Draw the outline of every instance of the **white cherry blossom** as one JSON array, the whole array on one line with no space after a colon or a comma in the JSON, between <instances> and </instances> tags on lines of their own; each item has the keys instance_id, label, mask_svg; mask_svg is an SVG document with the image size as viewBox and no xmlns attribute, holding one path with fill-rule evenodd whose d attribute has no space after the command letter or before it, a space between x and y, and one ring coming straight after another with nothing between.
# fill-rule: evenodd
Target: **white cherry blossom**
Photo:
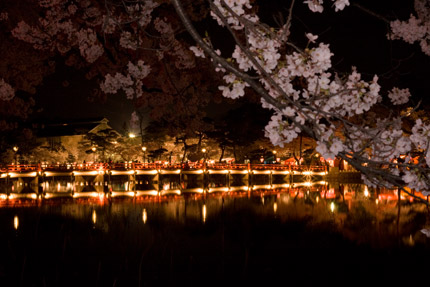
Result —
<instances>
[{"instance_id":1,"label":"white cherry blossom","mask_svg":"<svg viewBox=\"0 0 430 287\"><path fill-rule=\"evenodd\" d=\"M409 91L409 89L400 89L396 87L394 87L388 94L388 96L393 104L396 105L404 104L408 102L411 95Z\"/></svg>"},{"instance_id":2,"label":"white cherry blossom","mask_svg":"<svg viewBox=\"0 0 430 287\"><path fill-rule=\"evenodd\" d=\"M11 85L10 85L3 80L5 79L0 79L0 100L4 101L8 101L14 98L15 94L15 92Z\"/></svg>"}]
</instances>

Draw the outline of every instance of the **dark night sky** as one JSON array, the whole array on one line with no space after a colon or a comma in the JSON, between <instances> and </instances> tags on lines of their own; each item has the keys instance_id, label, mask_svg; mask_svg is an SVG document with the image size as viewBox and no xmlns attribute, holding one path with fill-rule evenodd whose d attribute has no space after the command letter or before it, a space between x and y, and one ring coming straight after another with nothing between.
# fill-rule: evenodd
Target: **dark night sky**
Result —
<instances>
[{"instance_id":1,"label":"dark night sky","mask_svg":"<svg viewBox=\"0 0 430 287\"><path fill-rule=\"evenodd\" d=\"M305 44L304 32L310 32L319 36L318 40L329 44L332 51L335 55L332 60L334 70L341 72L349 72L352 65L356 66L363 76L370 78L375 74L386 74L380 77L380 84L390 89L394 85L403 88L409 88L414 97L414 101L423 98L426 105L430 103L427 95L430 91L428 83L429 76L430 58L421 52L418 44L411 45L398 40L389 42L386 37L387 31L387 25L381 20L368 15L354 7L348 7L342 12L336 12L327 5L330 1L326 1L324 14L313 13L300 1L296 1L294 18L292 30L292 39L299 44ZM55 75L48 77L39 89L35 98L39 106L43 108L42 116L48 115L52 118L82 118L100 116L108 117L115 129L121 129L122 124L128 121L133 108L132 103L120 95L108 95L105 103L88 101L90 94L97 85L86 80L82 72L64 68L60 64ZM357 2L390 19L397 18L407 20L413 11L413 0L396 1L384 0L363 0ZM272 10L286 10L285 4L291 1L277 0L262 1L260 10L262 17L272 22ZM410 58L394 69L399 59ZM220 31L219 29L213 30L209 27L208 31ZM68 85L64 86L66 80Z\"/></svg>"},{"instance_id":2,"label":"dark night sky","mask_svg":"<svg viewBox=\"0 0 430 287\"><path fill-rule=\"evenodd\" d=\"M97 84L93 81L88 81L82 71L63 66L59 63L55 74L46 78L42 86L39 88L36 97L36 110L39 117L51 119L73 119L99 117L105 117L109 119L111 126L120 131L124 122L128 122L133 111L133 106L131 101L125 99L124 95L108 95L105 102L98 99L90 99L94 89L98 88Z\"/></svg>"}]
</instances>

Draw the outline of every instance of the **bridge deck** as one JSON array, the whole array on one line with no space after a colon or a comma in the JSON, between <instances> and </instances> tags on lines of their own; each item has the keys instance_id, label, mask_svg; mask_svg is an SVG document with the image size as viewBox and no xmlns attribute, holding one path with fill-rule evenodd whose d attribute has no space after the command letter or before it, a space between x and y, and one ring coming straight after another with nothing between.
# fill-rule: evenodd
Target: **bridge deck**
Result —
<instances>
[{"instance_id":1,"label":"bridge deck","mask_svg":"<svg viewBox=\"0 0 430 287\"><path fill-rule=\"evenodd\" d=\"M0 173L9 173L13 172L18 173L23 173L35 171L45 172L67 172L100 171L104 172L111 171L146 171L155 170L169 172L183 172L197 170L211 170L215 173L217 170L244 171L271 171L310 172L323 172L327 171L326 166L303 166L276 164L226 164L218 163L214 164L200 163L185 164L177 163L170 164L148 163L136 163L97 163L75 164L26 164L8 165L0 168Z\"/></svg>"}]
</instances>

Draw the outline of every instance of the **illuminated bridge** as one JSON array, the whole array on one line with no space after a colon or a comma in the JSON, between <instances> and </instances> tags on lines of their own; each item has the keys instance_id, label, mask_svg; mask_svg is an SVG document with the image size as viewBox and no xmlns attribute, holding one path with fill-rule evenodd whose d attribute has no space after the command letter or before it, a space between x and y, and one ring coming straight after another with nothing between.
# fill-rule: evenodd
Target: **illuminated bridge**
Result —
<instances>
[{"instance_id":1,"label":"illuminated bridge","mask_svg":"<svg viewBox=\"0 0 430 287\"><path fill-rule=\"evenodd\" d=\"M142 163L132 163L118 163L58 164L8 165L0 170L0 199L21 198L35 198L70 197L106 196L110 197L121 196L140 196L196 193L227 192L241 190L249 190L279 188L284 188L293 185L305 185L313 181L323 180L327 173L326 166L304 166L273 164L209 164L205 163L177 164Z\"/></svg>"}]
</instances>

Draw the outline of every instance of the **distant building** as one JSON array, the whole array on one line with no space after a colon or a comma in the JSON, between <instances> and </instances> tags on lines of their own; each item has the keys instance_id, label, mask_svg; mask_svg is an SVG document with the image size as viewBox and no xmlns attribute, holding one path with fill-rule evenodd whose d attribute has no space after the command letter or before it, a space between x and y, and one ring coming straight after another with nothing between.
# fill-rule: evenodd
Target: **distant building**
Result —
<instances>
[{"instance_id":1,"label":"distant building","mask_svg":"<svg viewBox=\"0 0 430 287\"><path fill-rule=\"evenodd\" d=\"M37 129L37 142L41 147L53 150L64 149L77 158L82 158L82 149L79 144L86 140L89 134L96 134L101 131L108 130L115 133L120 137L122 136L108 124L110 122L105 118L92 118L94 119L72 120L39 123Z\"/></svg>"}]
</instances>

